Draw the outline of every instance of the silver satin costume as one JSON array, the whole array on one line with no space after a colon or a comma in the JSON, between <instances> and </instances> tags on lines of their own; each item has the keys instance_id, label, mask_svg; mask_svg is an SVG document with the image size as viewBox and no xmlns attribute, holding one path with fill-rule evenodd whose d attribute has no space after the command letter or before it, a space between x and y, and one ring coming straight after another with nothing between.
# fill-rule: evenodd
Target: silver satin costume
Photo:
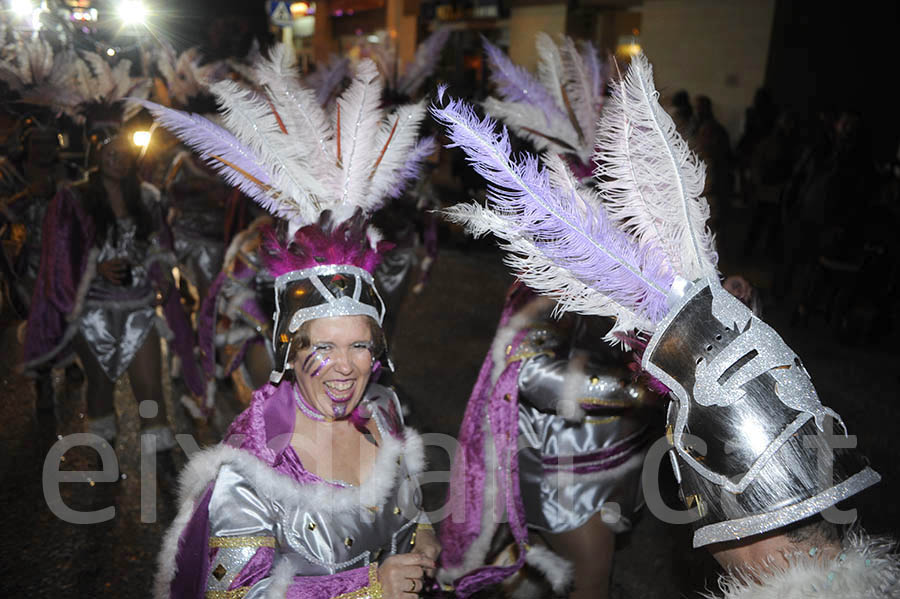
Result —
<instances>
[{"instance_id":1,"label":"silver satin costume","mask_svg":"<svg viewBox=\"0 0 900 599\"><path fill-rule=\"evenodd\" d=\"M111 228L96 260L97 264L114 259L123 259L131 266L131 290L137 298L126 302L104 300L92 302L92 298L110 298L122 293L123 287L109 282L98 273L91 281L84 309L79 318L79 328L93 354L110 380L116 381L128 368L138 351L157 322L155 308L158 298L149 278L148 261L154 252L154 241L140 241L136 235L137 230L136 223L130 218L117 219L116 226ZM159 199L145 184L143 199L151 214L158 213L158 207L151 204Z\"/></svg>"},{"instance_id":2,"label":"silver satin costume","mask_svg":"<svg viewBox=\"0 0 900 599\"><path fill-rule=\"evenodd\" d=\"M588 320L578 317L572 335L563 334L552 321L536 322L510 357L510 361L523 357L518 379L519 393L519 468L520 490L529 526L554 533L576 529L598 512L602 513L604 521L614 532L623 532L631 527L631 515L644 504L640 484L642 460L647 444L648 427L643 419L633 413L640 406L646 394L640 385L629 382L628 369L615 365L616 357L599 334L592 336L587 329ZM584 417L579 423L560 415L560 402L568 395L585 410ZM581 359L587 357L585 364L574 367Z\"/></svg>"},{"instance_id":3,"label":"silver satin costume","mask_svg":"<svg viewBox=\"0 0 900 599\"><path fill-rule=\"evenodd\" d=\"M194 457L186 470L199 471L195 487L199 498L208 476L215 478L208 487L208 543L211 559L206 570L205 597L232 597L238 583L241 598L258 599L287 584L282 574L287 572L290 583L299 585L299 596L304 596L303 577L319 577L306 584L323 584L323 578L361 568L370 572L388 557L411 550L418 525L428 523L420 509L422 495L415 478L425 461L418 436L404 426L397 396L386 387L370 384L362 401L369 407L381 437L375 463L367 479L358 487L341 481L325 481L304 469L290 444L296 388L287 381L276 387L267 386L269 397L256 396L247 413L263 414L255 422L281 421L276 436L265 441L277 456L274 467L246 450L229 447L240 442L243 432L208 451L205 458ZM157 583L157 596L168 596L169 582L164 561ZM168 542L182 550L186 528L172 527ZM189 495L183 509L193 509L199 503ZM286 462L295 464L285 471ZM207 463L198 467L194 460Z\"/></svg>"}]
</instances>

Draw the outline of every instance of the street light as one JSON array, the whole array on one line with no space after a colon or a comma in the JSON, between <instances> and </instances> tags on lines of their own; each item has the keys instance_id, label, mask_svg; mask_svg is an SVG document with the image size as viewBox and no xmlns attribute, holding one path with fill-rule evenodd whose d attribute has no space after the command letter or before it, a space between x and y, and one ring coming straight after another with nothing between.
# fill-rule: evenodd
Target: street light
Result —
<instances>
[{"instance_id":1,"label":"street light","mask_svg":"<svg viewBox=\"0 0 900 599\"><path fill-rule=\"evenodd\" d=\"M10 9L16 14L22 17L30 17L35 7L33 5L31 0L12 0L10 4Z\"/></svg>"},{"instance_id":2,"label":"street light","mask_svg":"<svg viewBox=\"0 0 900 599\"><path fill-rule=\"evenodd\" d=\"M123 0L118 6L118 14L120 18L125 25L139 25L144 24L146 16L146 10L143 4L140 0Z\"/></svg>"}]
</instances>

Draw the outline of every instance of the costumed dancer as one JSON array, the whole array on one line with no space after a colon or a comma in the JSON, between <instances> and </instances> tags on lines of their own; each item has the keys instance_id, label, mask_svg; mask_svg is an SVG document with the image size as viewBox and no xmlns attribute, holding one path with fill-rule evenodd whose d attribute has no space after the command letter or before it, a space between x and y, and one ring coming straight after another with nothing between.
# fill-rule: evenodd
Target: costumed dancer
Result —
<instances>
[{"instance_id":1,"label":"costumed dancer","mask_svg":"<svg viewBox=\"0 0 900 599\"><path fill-rule=\"evenodd\" d=\"M520 452L517 484L531 537L538 539L526 559L530 567L503 582L507 591L522 597L534 583L532 569L544 574L554 588L543 593L560 592L573 575L579 584L575 596L607 596L616 535L630 529L633 515L644 505L640 485L641 465L656 428L651 426L661 401L627 368L628 355L602 341L612 324L609 318L571 314L555 319L559 309L553 300L539 295L519 280L509 290L494 340L471 397L463 430L469 434L499 412L517 413ZM540 60L537 78L514 64L497 48L484 40L496 90L506 99L488 98L484 110L510 121L514 130L548 152L552 166L562 177L569 177L562 160L583 177L591 172L592 152L604 85L601 65L590 43L580 53L569 37L558 46L546 34L538 34ZM447 579L464 574L472 564L509 562L513 544L507 526L485 526L465 560L471 565L448 569ZM496 486L485 485L483 502L496 501ZM538 544L547 546L566 561L560 561ZM544 113L537 121L524 118Z\"/></svg>"},{"instance_id":2,"label":"costumed dancer","mask_svg":"<svg viewBox=\"0 0 900 599\"><path fill-rule=\"evenodd\" d=\"M389 189L401 183L424 111L423 105L402 106L389 115L379 109L381 85L374 63L364 61L338 102L333 122L285 63L284 46L256 66L266 92L264 97L226 80L210 87L224 107L224 130L195 115L149 106L159 122L179 135L234 184L283 221L264 232L263 260L274 281L275 309L271 340L276 359L270 382L255 392L249 408L235 419L224 442L193 457L182 478L182 505L160 553L156 597L205 597L399 598L418 594L440 548L420 508L420 490L410 478L424 467L421 439L404 425L396 395L372 381L384 358L383 305L372 274L385 247L365 222L365 215L380 206Z\"/></svg>"},{"instance_id":3,"label":"costumed dancer","mask_svg":"<svg viewBox=\"0 0 900 599\"><path fill-rule=\"evenodd\" d=\"M253 202L246 213L255 215L247 227L240 229L229 242L219 271L202 302L197 319L197 329L203 369L207 383L205 400L201 403L185 402L186 406L196 418L207 418L215 407L216 378L230 378L240 405L248 405L253 391L265 384L275 362L275 356L267 340L271 339L271 314L274 308L272 297L273 280L262 263L259 252L261 245L263 227L273 225L272 217ZM297 78L294 56L280 44L272 48L272 62L262 58L258 52L251 51L250 58L255 61L251 66L235 63L230 66L239 68L241 87L263 95L274 68L282 75ZM346 70L337 65L333 69L339 76L322 78L318 86L311 89L317 102L321 99L334 105L336 90L343 80ZM250 198L238 185L234 190L243 198ZM333 119L327 106L319 103L321 111Z\"/></svg>"},{"instance_id":4,"label":"costumed dancer","mask_svg":"<svg viewBox=\"0 0 900 599\"><path fill-rule=\"evenodd\" d=\"M385 258L377 273L377 278L395 318L408 291L421 292L437 257L437 236L438 218L431 212L441 207L438 195L433 186L430 174L416 178L416 185L404 194L392 193L393 201L375 215L373 221L396 246ZM395 42L389 38L384 44L365 43L361 54L371 56L385 80L384 101L386 107L421 100L423 86L435 72L451 33L450 28L440 28L425 38L418 46L412 61L401 64ZM422 140L415 151L424 158L421 162L429 173L437 165L439 147L431 136ZM390 339L395 322L389 321L385 327Z\"/></svg>"},{"instance_id":5,"label":"costumed dancer","mask_svg":"<svg viewBox=\"0 0 900 599\"><path fill-rule=\"evenodd\" d=\"M193 286L197 296L196 303L198 310L214 280L221 270L225 251L226 204L233 195L229 186L208 166L194 159L193 154L182 144L174 144L169 151L169 156L154 156L164 170L160 187L173 212L171 218L179 270ZM156 65L161 76L156 85L158 103L195 113L211 115L216 112L216 104L208 89L209 83L223 77L225 66L223 62L204 63L198 48L191 48L177 55L169 44L162 44L157 54Z\"/></svg>"},{"instance_id":6,"label":"costumed dancer","mask_svg":"<svg viewBox=\"0 0 900 599\"><path fill-rule=\"evenodd\" d=\"M491 120L480 121L466 106L453 100L433 113L447 125L452 143L463 148L476 170L490 182L488 204L452 207L449 216L477 235L495 234L509 253L507 260L526 285L556 300L560 310L616 317L608 339L643 346L642 368L672 391L667 420L669 451L685 504L696 511L695 547L752 537L813 515L876 483L880 477L850 450L830 451L835 412L821 405L803 364L771 327L720 285L712 233L705 227L710 209L702 197L704 170L658 102L649 64L642 54L633 59L624 79L613 84L596 143L596 192L578 185L561 162L551 157L544 169L532 155L511 159L507 134L496 135ZM517 421L498 410L485 431L474 418L461 432L462 448L451 481L451 507L466 517L446 520L440 529L444 548L442 577L462 597L514 573L526 562L529 551L523 498L515 481L520 469L514 443ZM505 566L483 565L477 560L483 524L507 518L519 550L514 563ZM493 505L484 504L480 493L462 480L487 464L497 467L500 500ZM823 479L816 459L823 455L834 455L833 470ZM577 575L574 592L581 592Z\"/></svg>"},{"instance_id":7,"label":"costumed dancer","mask_svg":"<svg viewBox=\"0 0 900 599\"><path fill-rule=\"evenodd\" d=\"M158 190L137 178L137 149L121 128L127 114L135 112L122 106L121 95L146 88L149 82L129 78L127 60L115 66L116 81L103 83L110 94L97 101L82 106L90 150L88 160L96 164L85 180L57 192L45 216L41 262L25 336L25 369L32 372L46 365L64 362L76 352L87 377L88 431L112 442L117 430L113 404L114 390L132 394L138 403L146 402L141 419L142 443L153 443L156 451L164 452L163 468L174 468L167 456L176 443L167 419L159 335L177 334L170 347L191 350L178 339L191 331L176 294L172 294L171 268L174 264L170 234L164 220ZM157 317L157 305L162 307L166 320ZM98 66L97 78L111 73Z\"/></svg>"}]
</instances>

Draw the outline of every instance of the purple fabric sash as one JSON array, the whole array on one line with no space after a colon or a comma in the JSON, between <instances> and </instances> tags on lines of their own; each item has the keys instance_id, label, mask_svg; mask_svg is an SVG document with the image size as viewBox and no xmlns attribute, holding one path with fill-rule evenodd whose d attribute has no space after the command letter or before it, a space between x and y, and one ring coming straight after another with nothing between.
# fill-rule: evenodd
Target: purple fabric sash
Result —
<instances>
[{"instance_id":1,"label":"purple fabric sash","mask_svg":"<svg viewBox=\"0 0 900 599\"><path fill-rule=\"evenodd\" d=\"M483 363L468 403L459 434L460 448L452 468L449 492L450 517L443 522L440 528L442 551L440 559L442 567L457 568L461 566L471 545L484 532L482 523L485 495L486 463L484 425L488 416L497 458L497 493L503 500L512 534L519 548L517 562L510 566L483 566L463 575L454 583L456 595L464 598L489 585L498 583L514 573L523 566L526 550L527 534L524 509L519 492L517 451L518 429L518 377L521 361L509 364L492 387L490 379L494 364L490 350ZM500 327L504 326L529 298L534 296L526 289L513 286L500 320ZM518 331L513 343L514 347L520 343L528 331ZM498 523L496 513L491 525L494 530Z\"/></svg>"},{"instance_id":2,"label":"purple fabric sash","mask_svg":"<svg viewBox=\"0 0 900 599\"><path fill-rule=\"evenodd\" d=\"M37 279L32 296L24 346L24 359L26 363L65 357L70 351L70 347L58 347L69 325L67 318L75 306L78 289L87 267L89 250L94 244L95 230L93 221L85 215L80 202L72 190L66 188L59 191L49 205L43 222L41 258Z\"/></svg>"}]
</instances>

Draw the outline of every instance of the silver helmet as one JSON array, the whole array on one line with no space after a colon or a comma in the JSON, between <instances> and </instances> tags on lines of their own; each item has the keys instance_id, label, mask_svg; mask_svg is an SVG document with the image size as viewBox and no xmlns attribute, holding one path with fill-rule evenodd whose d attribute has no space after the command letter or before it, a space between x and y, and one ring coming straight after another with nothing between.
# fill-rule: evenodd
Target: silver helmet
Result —
<instances>
[{"instance_id":1,"label":"silver helmet","mask_svg":"<svg viewBox=\"0 0 900 599\"><path fill-rule=\"evenodd\" d=\"M673 400L669 406L667 433L672 447L670 455L683 502L698 511L693 546L739 539L781 527L820 512L880 481L880 476L866 465L861 454L834 441L847 433L837 412L821 404L809 375L800 360L773 328L754 315L750 309L711 278L686 285L648 344L642 366L671 389ZM844 430L835 435L835 422Z\"/></svg>"}]
</instances>

